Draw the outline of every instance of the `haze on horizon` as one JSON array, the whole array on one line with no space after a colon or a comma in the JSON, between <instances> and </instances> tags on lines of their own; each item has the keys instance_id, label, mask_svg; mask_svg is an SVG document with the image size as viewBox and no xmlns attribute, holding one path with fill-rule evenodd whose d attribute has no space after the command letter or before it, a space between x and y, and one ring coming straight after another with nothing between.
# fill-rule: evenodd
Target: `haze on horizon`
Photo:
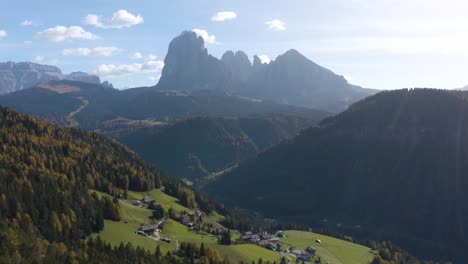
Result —
<instances>
[{"instance_id":1,"label":"haze on horizon","mask_svg":"<svg viewBox=\"0 0 468 264\"><path fill-rule=\"evenodd\" d=\"M468 2L459 0L437 1L370 0L292 1L242 1L231 2L202 0L196 3L179 0L169 2L155 1L113 1L112 6L105 0L70 2L54 0L46 3L29 0L19 0L4 5L0 23L0 61L27 61L56 65L66 73L79 70L97 74L120 88L153 85L157 83L170 40L184 30L194 30L205 39L205 44L211 54L219 58L227 50L244 50L250 57L257 54L267 61L293 47L313 61L347 78L349 82L368 88L387 89L415 87L457 88L468 84L468 78L464 72L468 63Z\"/></svg>"}]
</instances>

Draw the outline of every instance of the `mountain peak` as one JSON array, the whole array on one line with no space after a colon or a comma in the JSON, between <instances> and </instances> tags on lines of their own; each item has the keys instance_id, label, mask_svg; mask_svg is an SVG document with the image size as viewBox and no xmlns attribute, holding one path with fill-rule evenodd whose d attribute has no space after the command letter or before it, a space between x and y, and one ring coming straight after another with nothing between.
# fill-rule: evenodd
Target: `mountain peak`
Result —
<instances>
[{"instance_id":1,"label":"mountain peak","mask_svg":"<svg viewBox=\"0 0 468 264\"><path fill-rule=\"evenodd\" d=\"M217 89L236 93L248 97L322 109L329 111L338 111L343 109L351 103L372 93L374 91L361 89L357 86L352 86L341 76L335 74L331 71L313 62L296 50L291 49L267 64L263 64L259 56L253 56L253 65L246 54L242 51L226 51L220 60L209 55L202 38L192 31L185 31L171 41L160 80L156 87L160 90L190 90Z\"/></svg>"},{"instance_id":2,"label":"mountain peak","mask_svg":"<svg viewBox=\"0 0 468 264\"><path fill-rule=\"evenodd\" d=\"M298 51L294 49L290 49L283 54L277 57L278 58L274 61L310 61L311 63L311 60L306 57Z\"/></svg>"},{"instance_id":3,"label":"mountain peak","mask_svg":"<svg viewBox=\"0 0 468 264\"><path fill-rule=\"evenodd\" d=\"M253 69L256 70L262 67L263 65L262 61L260 60L259 56L255 55L254 54L253 61Z\"/></svg>"},{"instance_id":4,"label":"mountain peak","mask_svg":"<svg viewBox=\"0 0 468 264\"><path fill-rule=\"evenodd\" d=\"M161 79L157 85L157 89L170 90L176 89L179 90L191 90L214 89L219 87L224 77L223 66L221 61L208 54L207 50L204 45L204 40L194 32L190 31L184 31L170 42L167 54L164 61L165 65L162 71Z\"/></svg>"},{"instance_id":5,"label":"mountain peak","mask_svg":"<svg viewBox=\"0 0 468 264\"><path fill-rule=\"evenodd\" d=\"M195 32L191 31L183 31L180 35L173 39L170 44L169 49L170 50L172 45L172 49L184 46L188 48L196 50L201 51L205 50L204 41L202 37L197 35Z\"/></svg>"},{"instance_id":6,"label":"mountain peak","mask_svg":"<svg viewBox=\"0 0 468 264\"><path fill-rule=\"evenodd\" d=\"M242 51L238 51L234 53L233 51L226 51L223 55L221 60L224 64L227 76L231 82L231 88L235 89L235 88L243 85L247 80L250 76L252 71L252 66L249 60L247 55Z\"/></svg>"}]
</instances>

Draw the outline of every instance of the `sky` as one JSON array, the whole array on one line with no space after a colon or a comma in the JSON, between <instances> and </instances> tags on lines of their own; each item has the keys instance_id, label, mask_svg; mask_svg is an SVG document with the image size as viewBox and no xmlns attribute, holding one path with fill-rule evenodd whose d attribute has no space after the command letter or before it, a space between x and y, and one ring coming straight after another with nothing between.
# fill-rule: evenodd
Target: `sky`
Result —
<instances>
[{"instance_id":1,"label":"sky","mask_svg":"<svg viewBox=\"0 0 468 264\"><path fill-rule=\"evenodd\" d=\"M103 80L108 80L118 88L124 88L155 85L160 75L169 42L184 30L193 30L204 39L208 52L219 58L227 50L242 50L250 56L259 55L266 63L293 47L313 61L346 78L349 82L366 88L391 89L410 87L457 88L468 84L468 1L458 0L287 0L202 0L198 1L176 0L167 1L151 0L86 0L74 1L52 0L45 1L29 0L14 0L0 6L0 61L28 61L59 66L64 72L81 71L99 75Z\"/></svg>"}]
</instances>

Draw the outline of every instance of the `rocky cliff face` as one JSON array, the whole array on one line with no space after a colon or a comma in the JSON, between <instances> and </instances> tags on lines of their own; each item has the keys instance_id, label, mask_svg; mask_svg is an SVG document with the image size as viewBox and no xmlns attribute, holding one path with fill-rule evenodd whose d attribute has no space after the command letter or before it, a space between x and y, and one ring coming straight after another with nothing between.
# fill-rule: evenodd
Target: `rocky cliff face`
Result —
<instances>
[{"instance_id":1,"label":"rocky cliff face","mask_svg":"<svg viewBox=\"0 0 468 264\"><path fill-rule=\"evenodd\" d=\"M204 42L202 38L198 36L192 31L186 31L171 41L164 63L165 63L160 80L157 87L162 90L192 90L215 89L222 87L225 76L225 71L222 62L216 58L208 54L207 50L204 46Z\"/></svg>"},{"instance_id":2,"label":"rocky cliff face","mask_svg":"<svg viewBox=\"0 0 468 264\"><path fill-rule=\"evenodd\" d=\"M354 102L370 94L367 90L358 87L354 90L354 86L349 84L343 76L338 75L327 69L313 62L295 50L290 50L279 56L268 64L262 64L257 57L254 62L254 72L247 82L243 92L248 96L290 104L329 110L334 111L342 109Z\"/></svg>"},{"instance_id":3,"label":"rocky cliff face","mask_svg":"<svg viewBox=\"0 0 468 264\"><path fill-rule=\"evenodd\" d=\"M221 61L223 62L227 75L228 79L236 84L241 85L245 84L250 76L252 72L252 66L247 55L242 51L238 51L235 53L232 51L227 51L222 57ZM234 84L232 88L235 88Z\"/></svg>"},{"instance_id":4,"label":"rocky cliff face","mask_svg":"<svg viewBox=\"0 0 468 264\"><path fill-rule=\"evenodd\" d=\"M283 103L320 109L335 112L343 110L350 104L375 92L374 90L366 89L348 83L344 78L321 66L316 64L295 50L290 50L268 64L261 62L258 56L254 56L252 64L246 54L241 51L227 51L220 60L210 55L204 45L204 41L193 32L185 31L170 43L161 78L156 87L162 90L189 90L216 89L258 99L275 101Z\"/></svg>"},{"instance_id":5,"label":"rocky cliff face","mask_svg":"<svg viewBox=\"0 0 468 264\"><path fill-rule=\"evenodd\" d=\"M83 82L97 84L101 84L99 76L92 75L82 72L74 72L67 75L62 73L62 71L57 67L48 65L44 65L28 62L20 62L16 63L12 62L7 62L5 63L0 63L0 94L8 93L32 87L33 86L40 82L48 80L70 80ZM110 84L106 84L106 86L111 86Z\"/></svg>"}]
</instances>

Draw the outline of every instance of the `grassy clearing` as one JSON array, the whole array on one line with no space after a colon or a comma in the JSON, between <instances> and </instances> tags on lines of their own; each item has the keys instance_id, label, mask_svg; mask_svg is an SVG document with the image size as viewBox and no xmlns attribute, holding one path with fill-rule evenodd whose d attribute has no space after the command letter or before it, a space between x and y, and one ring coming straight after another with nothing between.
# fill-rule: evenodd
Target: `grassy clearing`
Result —
<instances>
[{"instance_id":1,"label":"grassy clearing","mask_svg":"<svg viewBox=\"0 0 468 264\"><path fill-rule=\"evenodd\" d=\"M100 234L95 234L94 236L99 235L103 240L108 242L117 247L121 243L131 243L134 247L138 246L154 252L159 244L162 253L175 250L177 244L182 242L203 243L207 246L218 250L223 257L228 257L233 263L237 263L241 261L248 262L261 258L264 260L279 260L279 253L270 251L254 245L236 245L226 246L218 244L216 237L208 233L191 231L185 226L173 220L169 220L160 233L161 237L168 237L172 239L171 243L157 241L145 236L138 235L134 232L143 224L150 223L151 210L136 206L132 204L135 200L140 200L145 196L149 196L153 198L167 210L171 207L178 211L191 211L191 210L179 204L177 199L166 194L161 190L153 190L149 192L129 192L129 199L125 201L119 200L121 211L122 220L117 222L105 220L104 229ZM222 216L217 213L212 216L205 216L206 220L222 227L217 221L223 220ZM99 197L108 196L108 194L92 190L89 192L95 192Z\"/></svg>"},{"instance_id":2,"label":"grassy clearing","mask_svg":"<svg viewBox=\"0 0 468 264\"><path fill-rule=\"evenodd\" d=\"M370 248L335 238L310 232L289 230L291 231L285 231L286 238L280 239L287 244L284 246L291 246L302 250L309 246L314 246L317 250L317 255L321 257L324 262L328 262L336 264L363 264L370 263L374 255ZM320 239L322 243L314 242L318 239Z\"/></svg>"},{"instance_id":3,"label":"grassy clearing","mask_svg":"<svg viewBox=\"0 0 468 264\"><path fill-rule=\"evenodd\" d=\"M264 261L268 260L271 262L276 261L278 264L281 258L279 253L254 245L250 244L246 244L226 246L220 245L218 244L213 247L218 250L221 254L229 256L230 260L236 261L234 263L239 263L241 261L249 263L254 259L256 263L260 257Z\"/></svg>"},{"instance_id":4,"label":"grassy clearing","mask_svg":"<svg viewBox=\"0 0 468 264\"><path fill-rule=\"evenodd\" d=\"M135 232L140 225L132 223L125 224L124 222L117 222L105 220L105 228L100 234L96 234L95 236L99 235L103 240L109 242L112 246L117 246L121 243L125 244L130 243L135 247L139 246L153 252L155 251L157 246L159 245L162 252L166 252L175 249L175 244L170 244L163 242L154 240L150 238L145 236L137 235Z\"/></svg>"},{"instance_id":5,"label":"grassy clearing","mask_svg":"<svg viewBox=\"0 0 468 264\"><path fill-rule=\"evenodd\" d=\"M191 211L189 208L185 207L180 204L178 199L168 195L164 193L163 189L154 189L154 190L147 192L134 192L130 191L128 192L129 200L139 200L143 199L144 196L148 196L154 198L157 204L160 204L166 211L171 207L175 210L179 212L184 211Z\"/></svg>"},{"instance_id":6,"label":"grassy clearing","mask_svg":"<svg viewBox=\"0 0 468 264\"><path fill-rule=\"evenodd\" d=\"M157 203L162 205L166 211L171 207L180 212L192 210L179 204L177 199L166 194L161 190L153 190L149 192L129 192L129 199L125 201L119 200L121 211L122 221L116 222L106 220L104 230L99 234L103 240L107 241L113 245L118 246L121 242L125 243L132 243L135 247L140 246L153 252L159 244L162 252L166 252L175 250L177 244L182 242L203 243L207 246L217 249L223 257L228 257L234 264L243 261L249 263L253 260L257 261L260 258L267 260L280 262L280 253L268 250L259 246L248 244L226 246L218 244L216 237L208 233L191 231L185 226L173 220L168 220L161 233L161 237L168 237L172 239L171 243L156 241L148 237L138 235L134 232L143 224L150 223L151 210L136 206L131 203L136 200L140 200L145 196L149 196L155 199ZM289 230L285 232L286 238L280 239L285 243L284 247L294 247L298 249L304 249L308 246L314 246L317 250L317 255L321 257L324 263L329 262L335 264L363 264L370 263L374 255L369 248L342 240L310 232ZM205 216L205 220L221 226L218 222L224 217L216 213L210 216ZM108 195L104 193L96 192L99 197ZM316 243L315 239L320 239L322 243ZM234 232L233 237L239 236Z\"/></svg>"}]
</instances>

